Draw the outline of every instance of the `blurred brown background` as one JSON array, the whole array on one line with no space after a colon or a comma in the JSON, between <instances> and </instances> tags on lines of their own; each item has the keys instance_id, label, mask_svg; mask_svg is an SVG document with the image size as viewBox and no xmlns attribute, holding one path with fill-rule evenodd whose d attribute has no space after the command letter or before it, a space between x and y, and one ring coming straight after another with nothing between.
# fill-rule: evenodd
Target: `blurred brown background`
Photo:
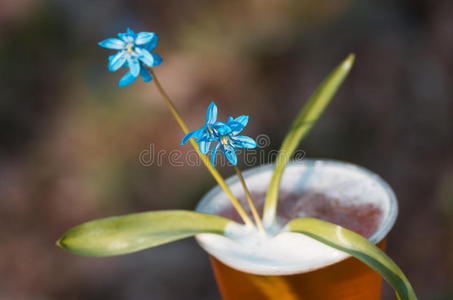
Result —
<instances>
[{"instance_id":1,"label":"blurred brown background","mask_svg":"<svg viewBox=\"0 0 453 300\"><path fill-rule=\"evenodd\" d=\"M137 31L155 31L161 39L156 50L165 60L155 71L191 128L197 128L204 120L205 111L212 98L218 103L222 120L228 115L250 114L251 120L245 132L252 137L265 133L272 139L268 149L277 149L296 113L326 74L351 52L356 53L356 64L349 77L321 120L301 146L308 156L346 160L367 167L384 177L394 189L400 201L400 216L389 238L388 251L409 277L420 299L453 299L453 103L453 2L446 0L361 1L357 0L217 1L87 1L1 0L0 7L0 300L101 299L219 299L206 254L190 239L127 256L95 259L74 256L54 246L57 238L70 227L93 218L157 209L193 208L202 195L216 183L203 167L182 167L169 164L143 166L138 159L141 152L153 145L155 151L190 150L179 146L182 134L156 91L154 83L145 84L139 79L132 86L120 89L116 83L123 74L107 72L107 56L112 52L97 46L98 41L124 31L128 26ZM396 299L386 286L383 299ZM231 176L232 168L221 168L222 175Z\"/></svg>"}]
</instances>

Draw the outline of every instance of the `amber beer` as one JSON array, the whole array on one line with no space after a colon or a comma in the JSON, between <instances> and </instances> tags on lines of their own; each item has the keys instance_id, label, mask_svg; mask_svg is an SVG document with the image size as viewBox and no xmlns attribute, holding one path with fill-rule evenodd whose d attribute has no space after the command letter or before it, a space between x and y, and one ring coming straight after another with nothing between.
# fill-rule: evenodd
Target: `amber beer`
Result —
<instances>
[{"instance_id":1,"label":"amber beer","mask_svg":"<svg viewBox=\"0 0 453 300\"><path fill-rule=\"evenodd\" d=\"M278 242L272 238L265 240L252 236L248 244L248 234L237 234L237 229L231 231L231 239L205 234L197 236L198 242L209 254L221 295L225 300L256 299L304 300L345 299L380 300L382 279L377 273L358 260L324 245L307 237L291 233L280 235ZM310 216L326 220L350 229L366 237L380 248L385 249L386 236L393 225L397 212L397 205L395 197L391 189L381 178L367 170L347 163L325 160L305 160L301 162L289 163L282 180L278 212L278 222L282 228L288 220L298 217ZM248 170L245 174L246 181L258 206L262 207L266 189L274 166L268 165ZM197 210L222 215L239 221L238 217L219 188L214 188L199 203ZM236 195L243 195L236 178L232 177L227 182ZM285 244L279 247L280 240Z\"/></svg>"}]
</instances>

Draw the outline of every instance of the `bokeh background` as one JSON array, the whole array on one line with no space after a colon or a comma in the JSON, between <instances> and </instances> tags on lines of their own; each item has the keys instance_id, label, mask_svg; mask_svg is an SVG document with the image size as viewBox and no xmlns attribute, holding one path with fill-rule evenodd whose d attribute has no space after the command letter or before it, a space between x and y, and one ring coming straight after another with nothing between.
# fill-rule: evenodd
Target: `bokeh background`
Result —
<instances>
[{"instance_id":1,"label":"bokeh background","mask_svg":"<svg viewBox=\"0 0 453 300\"><path fill-rule=\"evenodd\" d=\"M130 87L118 89L117 82L123 74L107 72L107 55L112 52L97 46L98 41L124 31L129 26L137 31L155 31L161 37L157 50L165 62L154 70L192 129L202 123L208 103L214 99L219 106L222 119L228 115L249 114L252 118L245 132L252 137L264 133L270 137L269 149L277 149L297 112L325 75L352 51L356 54L356 64L349 77L318 124L301 146L308 157L322 157L349 161L369 168L384 177L394 189L400 201L399 219L389 237L388 252L407 274L420 298L430 300L453 299L453 2L448 0L378 0L192 1L136 1L0 0L0 300L103 299L219 299L218 293L206 254L191 239L126 256L110 258L84 258L74 256L54 246L57 238L70 227L93 218L158 209L193 208L202 195L216 183L203 167L175 166L164 159L162 164L143 165L139 160L140 153L149 148L168 154L173 149L190 150L179 146L182 134L156 90L154 83L144 84L140 79ZM385 286L383 299L395 299L390 289ZM219 168L224 176L232 175L232 168Z\"/></svg>"}]
</instances>

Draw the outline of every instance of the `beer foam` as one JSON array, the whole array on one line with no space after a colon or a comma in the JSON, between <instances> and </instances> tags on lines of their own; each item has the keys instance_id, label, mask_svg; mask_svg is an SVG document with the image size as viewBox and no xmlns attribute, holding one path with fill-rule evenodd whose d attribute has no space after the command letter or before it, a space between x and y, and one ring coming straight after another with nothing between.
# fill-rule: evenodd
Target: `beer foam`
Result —
<instances>
[{"instance_id":1,"label":"beer foam","mask_svg":"<svg viewBox=\"0 0 453 300\"><path fill-rule=\"evenodd\" d=\"M260 232L253 228L235 223L231 223L226 227L225 236L210 234L198 234L196 238L201 247L226 265L245 272L263 275L286 275L311 271L340 261L348 257L348 254L325 245L307 236L297 233L285 232L284 223L266 227L271 234L267 235ZM344 200L346 205L363 204L372 204L379 208L382 212L379 229L369 238L372 242L376 243L383 239L394 223L397 212L396 198L388 185L377 175L363 168L351 164L326 160L305 160L301 162L292 162L288 165L282 178L281 189L293 193L301 193L307 190L323 193L328 196ZM262 192L266 191L273 172L274 165L267 165L244 172L244 177L250 190L254 192ZM199 203L197 211L214 214L218 213L229 206L229 200L220 187L214 187ZM243 194L242 188L236 177L231 177L226 182L236 196Z\"/></svg>"},{"instance_id":2,"label":"beer foam","mask_svg":"<svg viewBox=\"0 0 453 300\"><path fill-rule=\"evenodd\" d=\"M227 226L226 233L227 237L211 234L203 234L197 235L197 239L201 246L207 251L225 264L242 271L255 274L266 275L285 275L299 273L303 270L307 271L315 269L319 266L325 266L326 262L333 263L342 260L348 256L346 253L335 250L311 238L300 234L289 232L284 232L274 236L265 235L254 228L232 223Z\"/></svg>"}]
</instances>

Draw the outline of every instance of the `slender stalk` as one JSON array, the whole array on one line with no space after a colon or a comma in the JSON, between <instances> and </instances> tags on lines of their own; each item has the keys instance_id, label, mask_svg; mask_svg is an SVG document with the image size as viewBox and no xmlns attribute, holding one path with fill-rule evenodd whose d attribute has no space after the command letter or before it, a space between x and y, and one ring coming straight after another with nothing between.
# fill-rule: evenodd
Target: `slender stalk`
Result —
<instances>
[{"instance_id":1,"label":"slender stalk","mask_svg":"<svg viewBox=\"0 0 453 300\"><path fill-rule=\"evenodd\" d=\"M189 139L191 144L198 154L203 162L219 185L223 189L230 199L234 207L246 225L253 225L253 223L242 207L239 202L234 196L226 184L219 172L213 168L208 158L200 152L197 144L193 138ZM161 85L157 77L152 68L149 68L150 72L159 91L162 97L165 101L169 107L174 117L181 128L185 135L190 131L180 116L172 102Z\"/></svg>"},{"instance_id":2,"label":"slender stalk","mask_svg":"<svg viewBox=\"0 0 453 300\"><path fill-rule=\"evenodd\" d=\"M248 189L245 181L240 170L237 166L233 166L239 179L242 185L245 192L248 203L255 221L260 231L265 232L265 230L263 226L260 218L258 214L255 206L253 202L252 198Z\"/></svg>"}]
</instances>

